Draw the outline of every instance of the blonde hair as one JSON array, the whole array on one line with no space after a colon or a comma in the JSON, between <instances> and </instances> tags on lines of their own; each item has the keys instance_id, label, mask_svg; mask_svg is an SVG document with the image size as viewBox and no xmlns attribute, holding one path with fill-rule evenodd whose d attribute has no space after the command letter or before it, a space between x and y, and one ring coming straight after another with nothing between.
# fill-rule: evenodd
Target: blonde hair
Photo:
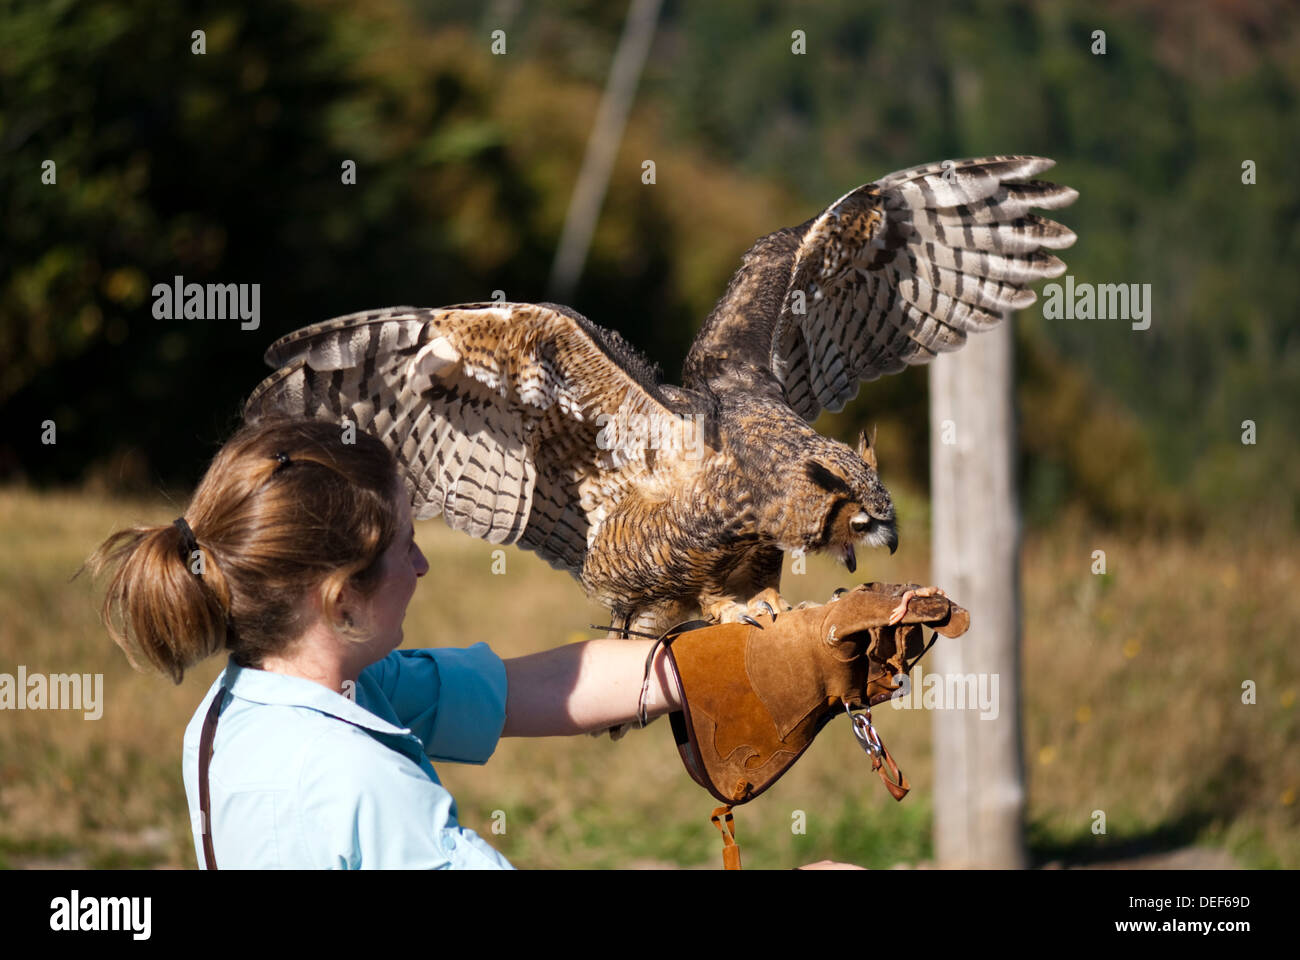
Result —
<instances>
[{"instance_id":1,"label":"blonde hair","mask_svg":"<svg viewBox=\"0 0 1300 960\"><path fill-rule=\"evenodd\" d=\"M257 667L264 656L283 651L304 625L298 623L300 603L310 590L319 589L326 617L338 623L337 601L344 586L351 585L365 596L378 583L381 557L396 535L397 464L382 442L360 431L345 444L340 426L322 421L271 420L244 427L222 447L201 481L183 516L194 536L191 543L178 523L124 530L109 537L86 563L93 573L113 572L101 613L110 634L136 668L150 667L181 683L185 669L226 648L242 666Z\"/></svg>"}]
</instances>

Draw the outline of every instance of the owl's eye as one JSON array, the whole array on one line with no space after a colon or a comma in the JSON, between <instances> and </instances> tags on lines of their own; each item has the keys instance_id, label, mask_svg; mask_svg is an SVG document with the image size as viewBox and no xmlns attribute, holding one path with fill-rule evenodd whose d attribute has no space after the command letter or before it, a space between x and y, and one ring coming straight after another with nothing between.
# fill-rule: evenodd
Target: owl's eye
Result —
<instances>
[{"instance_id":1,"label":"owl's eye","mask_svg":"<svg viewBox=\"0 0 1300 960\"><path fill-rule=\"evenodd\" d=\"M864 513L860 513L851 519L850 524L851 530L853 534L858 535L865 534L868 530L872 519Z\"/></svg>"}]
</instances>

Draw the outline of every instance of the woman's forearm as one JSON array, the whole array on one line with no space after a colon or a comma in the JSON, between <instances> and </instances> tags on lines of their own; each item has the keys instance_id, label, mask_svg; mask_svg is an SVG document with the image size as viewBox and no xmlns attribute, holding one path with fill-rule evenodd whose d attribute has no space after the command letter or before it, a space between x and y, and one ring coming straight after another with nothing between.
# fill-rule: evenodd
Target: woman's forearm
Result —
<instances>
[{"instance_id":1,"label":"woman's forearm","mask_svg":"<svg viewBox=\"0 0 1300 960\"><path fill-rule=\"evenodd\" d=\"M504 660L507 676L506 721L502 736L545 736L570 735L599 730L635 719L642 686L646 657L654 641L644 640L596 639L526 656ZM657 716L680 708L680 697L662 648L657 651L650 673L650 685L646 695L647 716Z\"/></svg>"}]
</instances>

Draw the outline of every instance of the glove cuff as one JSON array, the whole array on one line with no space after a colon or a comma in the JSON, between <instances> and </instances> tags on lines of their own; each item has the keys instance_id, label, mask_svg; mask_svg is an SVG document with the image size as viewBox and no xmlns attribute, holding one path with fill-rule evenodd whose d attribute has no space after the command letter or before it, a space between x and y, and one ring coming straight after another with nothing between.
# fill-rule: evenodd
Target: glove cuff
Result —
<instances>
[{"instance_id":1,"label":"glove cuff","mask_svg":"<svg viewBox=\"0 0 1300 960\"><path fill-rule=\"evenodd\" d=\"M804 753L822 727L835 716L835 709L823 696L802 706L797 717L780 724L751 682L747 664L747 650L762 637L758 629L744 624L727 624L665 635L666 659L681 692L682 710L670 713L670 722L679 751L689 775L721 802L732 805L746 803L769 788Z\"/></svg>"}]
</instances>

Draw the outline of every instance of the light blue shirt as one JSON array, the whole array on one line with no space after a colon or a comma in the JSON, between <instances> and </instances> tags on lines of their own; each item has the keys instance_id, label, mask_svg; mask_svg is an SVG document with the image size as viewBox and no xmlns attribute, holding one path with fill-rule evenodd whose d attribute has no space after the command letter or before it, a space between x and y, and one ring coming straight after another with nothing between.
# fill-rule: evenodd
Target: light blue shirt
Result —
<instances>
[{"instance_id":1,"label":"light blue shirt","mask_svg":"<svg viewBox=\"0 0 1300 960\"><path fill-rule=\"evenodd\" d=\"M353 701L311 680L229 664L203 699L184 733L183 770L199 867L204 867L198 781L199 742L204 719L223 682L230 687L217 727L209 775L214 851L218 868L425 868L512 869L508 861L472 830L458 825L455 801L439 781L430 760L484 764L494 751L505 722L506 678L504 663L484 642L463 649L398 650L361 672Z\"/></svg>"}]
</instances>

